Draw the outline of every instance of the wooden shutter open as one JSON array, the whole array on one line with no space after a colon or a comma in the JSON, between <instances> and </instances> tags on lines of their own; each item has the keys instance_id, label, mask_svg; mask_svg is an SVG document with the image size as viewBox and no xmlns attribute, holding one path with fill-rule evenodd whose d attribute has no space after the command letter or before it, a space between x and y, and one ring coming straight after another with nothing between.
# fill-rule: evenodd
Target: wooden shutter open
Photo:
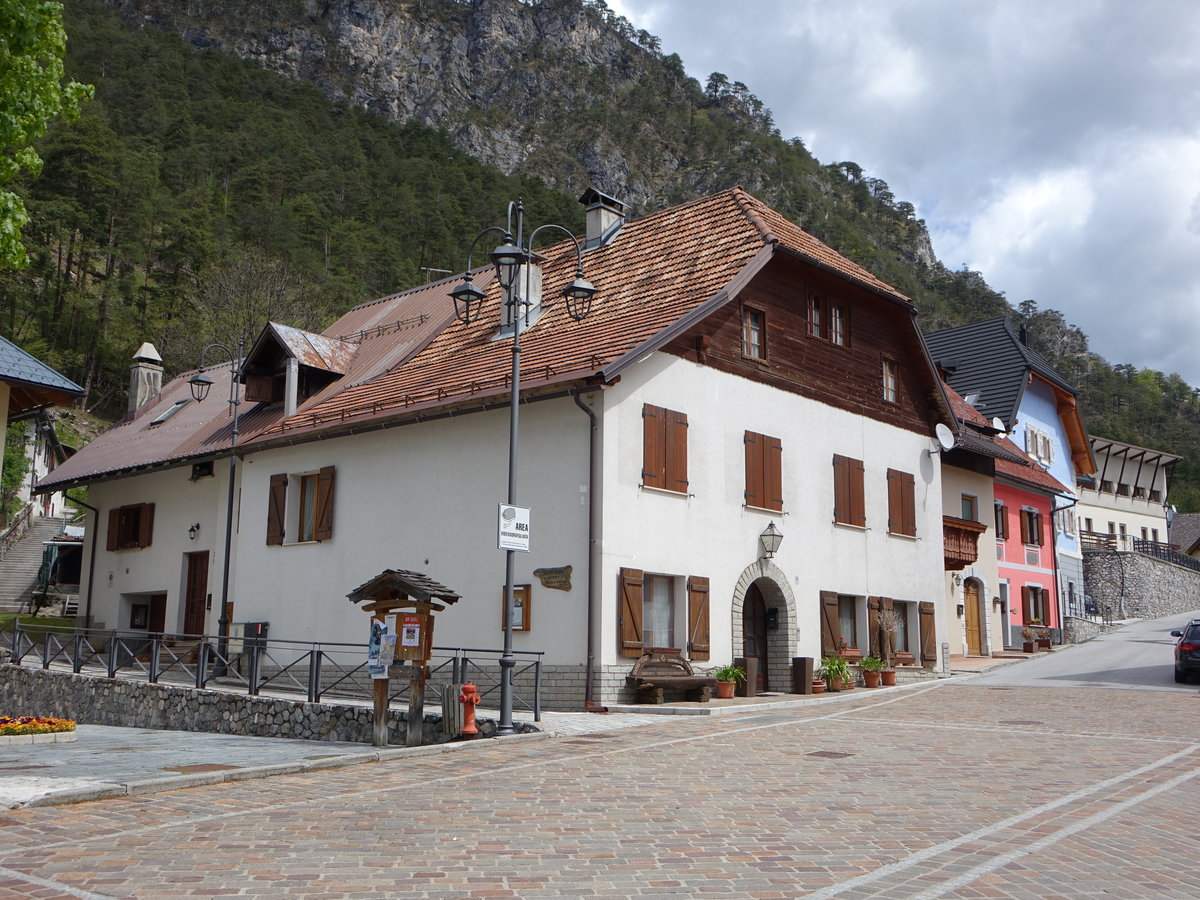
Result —
<instances>
[{"instance_id":1,"label":"wooden shutter open","mask_svg":"<svg viewBox=\"0 0 1200 900\"><path fill-rule=\"evenodd\" d=\"M909 536L916 536L915 491L915 479L911 473L899 472L900 482L901 520L900 525L902 534Z\"/></svg>"},{"instance_id":2,"label":"wooden shutter open","mask_svg":"<svg viewBox=\"0 0 1200 900\"><path fill-rule=\"evenodd\" d=\"M763 465L764 473L765 508L777 511L783 511L782 470L782 457L781 440L777 438L764 436L763 453L764 461Z\"/></svg>"},{"instance_id":3,"label":"wooden shutter open","mask_svg":"<svg viewBox=\"0 0 1200 900\"><path fill-rule=\"evenodd\" d=\"M642 413L643 419L643 455L642 478L643 485L648 487L663 488L667 487L666 480L666 410L649 404L644 404Z\"/></svg>"},{"instance_id":4,"label":"wooden shutter open","mask_svg":"<svg viewBox=\"0 0 1200 900\"><path fill-rule=\"evenodd\" d=\"M666 488L687 494L689 485L688 478L687 437L688 423L686 414L674 411L665 411L667 415L666 450Z\"/></svg>"},{"instance_id":5,"label":"wooden shutter open","mask_svg":"<svg viewBox=\"0 0 1200 900\"><path fill-rule=\"evenodd\" d=\"M1006 505L1002 504L997 504L995 508L996 514L996 519L995 526L997 539L1003 540L1008 538L1008 510Z\"/></svg>"},{"instance_id":6,"label":"wooden shutter open","mask_svg":"<svg viewBox=\"0 0 1200 900\"><path fill-rule=\"evenodd\" d=\"M333 535L333 519L335 472L335 466L328 466L321 469L318 474L317 487L316 525L314 537L318 541L329 540Z\"/></svg>"},{"instance_id":7,"label":"wooden shutter open","mask_svg":"<svg viewBox=\"0 0 1200 900\"><path fill-rule=\"evenodd\" d=\"M888 533L902 533L902 499L901 472L888 468L887 473L888 507Z\"/></svg>"},{"instance_id":8,"label":"wooden shutter open","mask_svg":"<svg viewBox=\"0 0 1200 900\"><path fill-rule=\"evenodd\" d=\"M936 630L935 617L935 608L933 602L919 602L919 624L922 666L929 668L936 666L937 660Z\"/></svg>"},{"instance_id":9,"label":"wooden shutter open","mask_svg":"<svg viewBox=\"0 0 1200 900\"><path fill-rule=\"evenodd\" d=\"M835 454L833 458L834 478L834 520L839 523L849 523L850 519L849 504L849 459Z\"/></svg>"},{"instance_id":10,"label":"wooden shutter open","mask_svg":"<svg viewBox=\"0 0 1200 900\"><path fill-rule=\"evenodd\" d=\"M883 657L882 644L880 638L878 620L879 611L882 605L882 597L872 596L867 599L868 621L868 643L870 656Z\"/></svg>"},{"instance_id":11,"label":"wooden shutter open","mask_svg":"<svg viewBox=\"0 0 1200 900\"><path fill-rule=\"evenodd\" d=\"M708 660L710 656L709 578L700 576L689 576L687 584L688 600L688 651L690 658L697 660Z\"/></svg>"},{"instance_id":12,"label":"wooden shutter open","mask_svg":"<svg viewBox=\"0 0 1200 900\"><path fill-rule=\"evenodd\" d=\"M860 460L850 458L849 463L850 497L850 524L860 527L865 527L864 465Z\"/></svg>"},{"instance_id":13,"label":"wooden shutter open","mask_svg":"<svg viewBox=\"0 0 1200 900\"><path fill-rule=\"evenodd\" d=\"M155 506L153 503L141 504L139 512L138 541L137 547L146 547L150 546L152 542Z\"/></svg>"},{"instance_id":14,"label":"wooden shutter open","mask_svg":"<svg viewBox=\"0 0 1200 900\"><path fill-rule=\"evenodd\" d=\"M644 653L643 632L643 592L644 574L642 570L622 568L619 574L619 607L618 618L620 654L625 657L639 657Z\"/></svg>"},{"instance_id":15,"label":"wooden shutter open","mask_svg":"<svg viewBox=\"0 0 1200 900\"><path fill-rule=\"evenodd\" d=\"M1044 542L1043 520L1040 512L1033 512L1030 517L1031 519L1031 543L1041 547Z\"/></svg>"},{"instance_id":16,"label":"wooden shutter open","mask_svg":"<svg viewBox=\"0 0 1200 900\"><path fill-rule=\"evenodd\" d=\"M106 539L106 551L115 551L119 550L120 508L114 508L109 511L108 520L108 527Z\"/></svg>"},{"instance_id":17,"label":"wooden shutter open","mask_svg":"<svg viewBox=\"0 0 1200 900\"><path fill-rule=\"evenodd\" d=\"M821 591L820 595L821 607L821 624L822 656L836 655L839 651L840 641L840 629L838 596L835 592Z\"/></svg>"},{"instance_id":18,"label":"wooden shutter open","mask_svg":"<svg viewBox=\"0 0 1200 900\"><path fill-rule=\"evenodd\" d=\"M283 545L285 533L285 524L286 496L289 477L285 474L277 474L270 477L266 545Z\"/></svg>"}]
</instances>

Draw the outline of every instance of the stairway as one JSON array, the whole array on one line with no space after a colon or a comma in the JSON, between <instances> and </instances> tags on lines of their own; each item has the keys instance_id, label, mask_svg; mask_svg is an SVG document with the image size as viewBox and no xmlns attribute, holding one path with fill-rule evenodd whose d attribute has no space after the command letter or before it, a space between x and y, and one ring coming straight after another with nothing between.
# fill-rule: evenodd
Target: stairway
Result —
<instances>
[{"instance_id":1,"label":"stairway","mask_svg":"<svg viewBox=\"0 0 1200 900\"><path fill-rule=\"evenodd\" d=\"M0 613L11 612L28 612L31 596L37 585L37 579L43 556L43 542L52 539L62 530L63 524L62 518L36 518L24 537L0 561Z\"/></svg>"}]
</instances>

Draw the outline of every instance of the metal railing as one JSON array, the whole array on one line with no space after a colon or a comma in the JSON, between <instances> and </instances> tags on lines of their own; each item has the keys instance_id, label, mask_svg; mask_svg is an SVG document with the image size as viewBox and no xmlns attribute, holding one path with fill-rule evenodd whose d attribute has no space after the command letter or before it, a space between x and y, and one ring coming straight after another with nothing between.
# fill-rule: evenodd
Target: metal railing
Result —
<instances>
[{"instance_id":1,"label":"metal railing","mask_svg":"<svg viewBox=\"0 0 1200 900\"><path fill-rule=\"evenodd\" d=\"M180 635L39 625L33 634L21 627L19 617L0 632L0 649L9 649L12 663L24 665L30 656L45 670L56 664L73 672L111 678L125 678L258 695L265 690L304 697L310 702L321 702L323 697L372 702L373 685L367 670L365 645L330 642L309 643L270 638L203 635ZM434 646L425 689L438 701L451 686L474 679L485 704L493 694L497 703L500 689L499 649ZM541 668L543 651L512 651L519 661L513 671L513 705L532 712L535 721L541 721ZM410 665L393 665L391 683L397 686L388 702L407 700Z\"/></svg>"},{"instance_id":2,"label":"metal railing","mask_svg":"<svg viewBox=\"0 0 1200 900\"><path fill-rule=\"evenodd\" d=\"M1200 561L1181 552L1172 544L1137 538L1127 534L1123 535L1119 534L1087 531L1080 531L1081 548L1085 551L1111 551L1134 552L1149 556L1200 572Z\"/></svg>"}]
</instances>

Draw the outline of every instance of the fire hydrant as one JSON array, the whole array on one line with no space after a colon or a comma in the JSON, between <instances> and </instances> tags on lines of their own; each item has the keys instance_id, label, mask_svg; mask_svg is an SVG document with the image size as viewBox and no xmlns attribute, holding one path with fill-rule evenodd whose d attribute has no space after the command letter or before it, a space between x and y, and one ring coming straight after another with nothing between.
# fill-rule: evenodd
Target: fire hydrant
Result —
<instances>
[{"instance_id":1,"label":"fire hydrant","mask_svg":"<svg viewBox=\"0 0 1200 900\"><path fill-rule=\"evenodd\" d=\"M475 722L476 707L481 701L481 696L473 682L467 682L462 687L458 701L464 705L464 723L461 732L463 736L472 737L479 733Z\"/></svg>"}]
</instances>

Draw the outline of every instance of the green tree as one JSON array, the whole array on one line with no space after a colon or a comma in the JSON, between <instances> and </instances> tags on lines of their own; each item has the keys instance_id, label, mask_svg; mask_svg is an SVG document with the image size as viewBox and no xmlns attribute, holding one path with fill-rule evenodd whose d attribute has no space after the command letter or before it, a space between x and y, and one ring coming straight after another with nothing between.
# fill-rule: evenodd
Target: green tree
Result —
<instances>
[{"instance_id":1,"label":"green tree","mask_svg":"<svg viewBox=\"0 0 1200 900\"><path fill-rule=\"evenodd\" d=\"M66 47L61 4L39 0L0 0L0 174L0 268L15 268L25 265L26 255L19 233L29 217L21 198L7 187L23 170L35 176L41 171L41 160L31 144L45 132L48 121L62 115L71 119L77 114L79 102L91 96L92 87L71 81L64 84L63 59Z\"/></svg>"}]
</instances>

